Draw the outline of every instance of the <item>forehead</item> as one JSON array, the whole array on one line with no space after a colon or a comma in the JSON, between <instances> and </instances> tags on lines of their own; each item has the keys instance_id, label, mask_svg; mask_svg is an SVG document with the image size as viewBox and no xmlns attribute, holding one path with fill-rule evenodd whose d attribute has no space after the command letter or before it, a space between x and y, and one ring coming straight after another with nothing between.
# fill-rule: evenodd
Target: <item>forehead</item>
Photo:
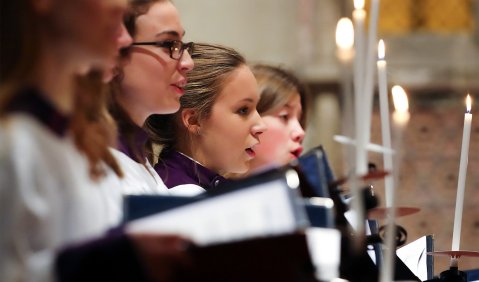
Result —
<instances>
[{"instance_id":1,"label":"forehead","mask_svg":"<svg viewBox=\"0 0 479 282\"><path fill-rule=\"evenodd\" d=\"M147 13L139 16L136 21L137 31L136 38L146 37L152 39L162 34L169 34L178 36L179 39L181 39L184 33L184 29L181 23L180 18L178 12L176 8L171 2L167 1L161 1L153 4L150 8Z\"/></svg>"},{"instance_id":2,"label":"forehead","mask_svg":"<svg viewBox=\"0 0 479 282\"><path fill-rule=\"evenodd\" d=\"M255 78L248 66L242 65L235 69L227 78L223 85L223 87L217 100L217 101L224 100L228 100L233 102L246 99L250 99L254 102L257 102L259 99L259 95L257 87L257 83Z\"/></svg>"}]
</instances>

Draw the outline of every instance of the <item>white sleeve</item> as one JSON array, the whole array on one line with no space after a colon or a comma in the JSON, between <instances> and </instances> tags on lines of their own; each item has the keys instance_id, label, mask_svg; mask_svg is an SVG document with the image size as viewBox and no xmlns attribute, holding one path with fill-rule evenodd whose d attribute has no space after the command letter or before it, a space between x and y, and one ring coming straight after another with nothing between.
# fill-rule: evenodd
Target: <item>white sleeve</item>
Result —
<instances>
[{"instance_id":1,"label":"white sleeve","mask_svg":"<svg viewBox=\"0 0 479 282\"><path fill-rule=\"evenodd\" d=\"M43 240L44 228L48 228L48 224L45 224L47 219L40 213L31 212L38 206L43 204L39 194L34 191L29 187L22 187L22 180L16 167L17 163L13 162L14 154L10 154L5 138L0 137L0 249L0 281L6 282L17 281L32 281L39 282L54 281L54 272L53 264L55 253L50 243Z\"/></svg>"},{"instance_id":2,"label":"white sleeve","mask_svg":"<svg viewBox=\"0 0 479 282\"><path fill-rule=\"evenodd\" d=\"M205 189L195 184L183 184L170 188L169 191L170 195L175 196L195 196L205 192Z\"/></svg>"}]
</instances>

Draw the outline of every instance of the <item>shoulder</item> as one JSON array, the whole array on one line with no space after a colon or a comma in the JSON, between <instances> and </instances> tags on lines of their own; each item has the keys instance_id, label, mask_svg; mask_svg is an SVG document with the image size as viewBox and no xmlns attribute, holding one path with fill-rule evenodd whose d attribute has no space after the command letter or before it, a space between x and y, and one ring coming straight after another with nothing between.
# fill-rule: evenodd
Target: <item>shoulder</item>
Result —
<instances>
[{"instance_id":1,"label":"shoulder","mask_svg":"<svg viewBox=\"0 0 479 282\"><path fill-rule=\"evenodd\" d=\"M148 162L144 165L137 162L130 158L129 156L118 150L111 148L110 150L120 165L124 173L124 176L121 181L121 189L124 194L168 194L168 190L162 180Z\"/></svg>"}]
</instances>

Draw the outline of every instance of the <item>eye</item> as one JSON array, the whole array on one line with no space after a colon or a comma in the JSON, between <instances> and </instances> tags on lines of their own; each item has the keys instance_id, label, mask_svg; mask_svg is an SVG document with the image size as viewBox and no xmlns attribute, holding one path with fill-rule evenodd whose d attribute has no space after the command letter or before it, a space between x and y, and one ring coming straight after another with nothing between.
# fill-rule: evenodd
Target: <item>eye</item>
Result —
<instances>
[{"instance_id":1,"label":"eye","mask_svg":"<svg viewBox=\"0 0 479 282\"><path fill-rule=\"evenodd\" d=\"M280 114L279 117L282 121L287 122L289 119L289 115L287 114Z\"/></svg>"},{"instance_id":2,"label":"eye","mask_svg":"<svg viewBox=\"0 0 479 282\"><path fill-rule=\"evenodd\" d=\"M241 107L240 110L239 108L237 112L240 116L241 115L245 116L249 114L250 110L249 107L245 106L243 107Z\"/></svg>"},{"instance_id":3,"label":"eye","mask_svg":"<svg viewBox=\"0 0 479 282\"><path fill-rule=\"evenodd\" d=\"M290 117L290 113L288 111L284 110L282 111L280 111L277 116L282 122L287 123L289 121Z\"/></svg>"}]
</instances>

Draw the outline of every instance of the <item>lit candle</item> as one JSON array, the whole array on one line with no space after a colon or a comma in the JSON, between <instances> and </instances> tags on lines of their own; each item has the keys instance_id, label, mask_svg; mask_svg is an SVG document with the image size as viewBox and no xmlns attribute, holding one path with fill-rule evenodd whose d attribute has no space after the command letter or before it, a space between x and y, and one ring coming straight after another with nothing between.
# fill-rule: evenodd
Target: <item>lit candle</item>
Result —
<instances>
[{"instance_id":1,"label":"lit candle","mask_svg":"<svg viewBox=\"0 0 479 282\"><path fill-rule=\"evenodd\" d=\"M408 122L410 117L409 110L409 105L407 95L403 88L401 86L395 85L392 89L392 93L395 110L393 114L393 121L396 127L401 130L406 126Z\"/></svg>"},{"instance_id":2,"label":"lit candle","mask_svg":"<svg viewBox=\"0 0 479 282\"><path fill-rule=\"evenodd\" d=\"M464 196L465 186L468 158L469 146L471 127L472 116L471 111L471 105L472 103L470 95L468 93L466 100L466 110L464 118L464 124L462 141L460 161L459 170L457 192L455 211L454 224L452 246L452 251L458 251L460 248L461 224L462 219Z\"/></svg>"},{"instance_id":3,"label":"lit candle","mask_svg":"<svg viewBox=\"0 0 479 282\"><path fill-rule=\"evenodd\" d=\"M380 106L381 123L382 143L384 148L392 148L391 143L391 138L389 114L388 89L387 86L387 66L385 58L385 47L384 42L381 38L378 45L378 59L377 64L378 78L378 82ZM390 174L385 177L385 189L386 207L391 207L391 199L392 191L394 188L393 176ZM388 153L383 154L384 169L387 171L392 173L393 169L393 159L392 154Z\"/></svg>"},{"instance_id":4,"label":"lit candle","mask_svg":"<svg viewBox=\"0 0 479 282\"><path fill-rule=\"evenodd\" d=\"M365 133L362 125L365 121L364 102L363 88L364 72L365 55L364 48L364 27L366 15L364 8L364 0L354 0L354 5L353 18L355 31L354 32L355 39L354 40L355 51L354 72L354 91L355 99L354 103L355 113L355 122L356 140L357 144L356 149L356 174L360 175L368 173L367 160L367 152L365 149L367 142L364 135Z\"/></svg>"},{"instance_id":5,"label":"lit candle","mask_svg":"<svg viewBox=\"0 0 479 282\"><path fill-rule=\"evenodd\" d=\"M364 141L361 143L368 144L370 140L373 99L374 87L374 67L376 59L377 35L377 28L379 12L379 0L371 0L369 19L369 24L368 37L365 56L364 69L362 70L364 74L363 77L364 81L362 87L363 94L362 105L364 113L362 124L363 126L363 135Z\"/></svg>"},{"instance_id":6,"label":"lit candle","mask_svg":"<svg viewBox=\"0 0 479 282\"><path fill-rule=\"evenodd\" d=\"M336 44L338 48L337 51L337 56L341 63L346 64L350 63L354 55L353 47L354 43L354 30L352 22L349 18L343 17L338 21L336 29Z\"/></svg>"},{"instance_id":7,"label":"lit candle","mask_svg":"<svg viewBox=\"0 0 479 282\"><path fill-rule=\"evenodd\" d=\"M363 74L364 72L364 27L366 15L364 8L364 0L354 0L354 6L355 8L353 12L354 29L354 44L355 48L354 71L354 98L355 134L356 141L355 170L357 176L363 175L368 172L367 155L365 139L363 136L364 132L361 125L364 121L364 113L362 105L364 98L362 94L363 87L362 82L364 78ZM351 190L353 195L352 208L355 211L354 228L357 234L355 244L356 248L360 248L364 237L364 219L365 217L364 204L359 190L360 184L356 177L353 177L351 184Z\"/></svg>"},{"instance_id":8,"label":"lit candle","mask_svg":"<svg viewBox=\"0 0 479 282\"><path fill-rule=\"evenodd\" d=\"M365 60L364 64L365 68L362 70L364 74L363 77L364 80L362 89L364 97L363 102L363 108L365 120L363 120L363 126L365 142L367 144L369 141L371 133L371 119L373 102L374 84L374 63L376 60L377 35L377 31L379 12L379 0L371 0L370 10L369 17L369 22L368 39L366 49Z\"/></svg>"},{"instance_id":9,"label":"lit candle","mask_svg":"<svg viewBox=\"0 0 479 282\"><path fill-rule=\"evenodd\" d=\"M402 87L396 85L392 89L393 101L395 109L393 116L393 123L395 131L396 145L396 169L393 171L394 177L393 183L398 184L398 178L400 165L399 164L402 139L402 133L409 120L409 108L407 96ZM388 282L393 281L394 257L396 247L395 236L396 232L395 219L396 210L395 201L396 190L391 188L389 198L389 204L387 216L387 222L385 243L386 247L383 268L382 266L380 281L383 282Z\"/></svg>"},{"instance_id":10,"label":"lit candle","mask_svg":"<svg viewBox=\"0 0 479 282\"><path fill-rule=\"evenodd\" d=\"M354 113L353 100L354 100L352 88L351 73L351 62L354 56L354 51L353 47L354 43L354 30L352 22L349 18L345 17L339 20L337 26L336 33L337 56L340 63L341 71L342 99L343 118L342 121L343 134L352 138L354 135ZM348 146L344 155L345 157L345 162L350 166L354 166L354 147ZM348 169L345 165L345 173L348 174Z\"/></svg>"}]
</instances>

